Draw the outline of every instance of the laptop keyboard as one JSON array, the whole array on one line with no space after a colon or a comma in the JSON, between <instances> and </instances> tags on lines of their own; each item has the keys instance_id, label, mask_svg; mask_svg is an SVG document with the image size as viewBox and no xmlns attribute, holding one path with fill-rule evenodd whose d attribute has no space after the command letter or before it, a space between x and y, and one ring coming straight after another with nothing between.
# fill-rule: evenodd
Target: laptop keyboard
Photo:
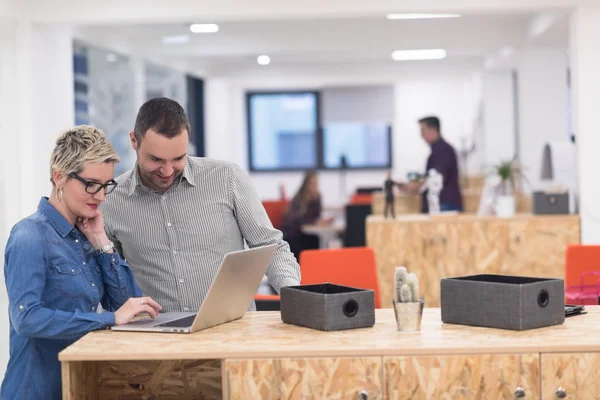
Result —
<instances>
[{"instance_id":1,"label":"laptop keyboard","mask_svg":"<svg viewBox=\"0 0 600 400\"><path fill-rule=\"evenodd\" d=\"M193 315L186 317L168 322L163 324L157 325L159 327L179 327L184 328L191 327L193 323L196 316L197 315Z\"/></svg>"}]
</instances>

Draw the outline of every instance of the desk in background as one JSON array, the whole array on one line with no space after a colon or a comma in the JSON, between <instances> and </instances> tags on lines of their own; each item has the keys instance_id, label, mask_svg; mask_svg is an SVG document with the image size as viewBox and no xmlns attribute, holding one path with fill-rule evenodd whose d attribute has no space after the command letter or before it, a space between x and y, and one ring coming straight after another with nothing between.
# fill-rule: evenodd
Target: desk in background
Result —
<instances>
[{"instance_id":1,"label":"desk in background","mask_svg":"<svg viewBox=\"0 0 600 400\"><path fill-rule=\"evenodd\" d=\"M378 272L382 307L392 307L394 270L396 266L404 266L419 277L420 287L425 296L426 307L440 307L440 280L445 277L460 276L486 273L541 277L564 278L565 253L568 244L580 244L580 221L578 215L536 216L528 214L518 215L512 218L480 217L474 215L460 214L452 217L431 217L427 215L411 215L399 216L395 219L385 219L381 216L370 215L367 219L367 245L375 250Z\"/></svg>"},{"instance_id":2,"label":"desk in background","mask_svg":"<svg viewBox=\"0 0 600 400\"><path fill-rule=\"evenodd\" d=\"M407 214L419 214L421 211L421 194L405 194L395 195L395 216ZM478 189L462 189L463 205L464 212L470 214L476 214L478 210L481 196L481 191ZM531 211L531 196L523 193L517 193L516 198L516 213L527 213ZM376 215L383 215L385 206L385 199L383 193L374 193L372 197L372 213Z\"/></svg>"},{"instance_id":3,"label":"desk in background","mask_svg":"<svg viewBox=\"0 0 600 400\"><path fill-rule=\"evenodd\" d=\"M64 400L129 399L151 398L170 399L302 399L309 398L372 399L476 398L483 399L512 398L521 389L527 399L554 399L560 387L569 398L596 399L600 388L600 307L588 306L588 314L567 319L563 325L521 332L442 324L439 309L425 309L421 332L411 333L397 332L393 311L389 309L376 310L376 325L372 328L335 332L321 332L282 323L279 312L248 313L243 319L192 334L168 334L102 331L92 332L60 353Z\"/></svg>"}]
</instances>

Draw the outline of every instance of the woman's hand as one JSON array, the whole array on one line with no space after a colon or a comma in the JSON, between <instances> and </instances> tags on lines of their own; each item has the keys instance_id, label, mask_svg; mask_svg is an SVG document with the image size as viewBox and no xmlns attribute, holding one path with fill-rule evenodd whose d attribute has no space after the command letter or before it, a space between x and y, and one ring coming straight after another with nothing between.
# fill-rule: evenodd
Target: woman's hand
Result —
<instances>
[{"instance_id":1,"label":"woman's hand","mask_svg":"<svg viewBox=\"0 0 600 400\"><path fill-rule=\"evenodd\" d=\"M140 298L130 298L114 313L116 326L128 323L137 315L144 312L148 313L153 320L163 308L150 297L142 297Z\"/></svg>"},{"instance_id":2,"label":"woman's hand","mask_svg":"<svg viewBox=\"0 0 600 400\"><path fill-rule=\"evenodd\" d=\"M94 249L97 250L108 244L110 240L108 238L105 231L104 227L104 223L103 216L100 210L97 210L97 213L95 217L91 218L78 217L76 223L76 227L84 234L91 244Z\"/></svg>"}]
</instances>

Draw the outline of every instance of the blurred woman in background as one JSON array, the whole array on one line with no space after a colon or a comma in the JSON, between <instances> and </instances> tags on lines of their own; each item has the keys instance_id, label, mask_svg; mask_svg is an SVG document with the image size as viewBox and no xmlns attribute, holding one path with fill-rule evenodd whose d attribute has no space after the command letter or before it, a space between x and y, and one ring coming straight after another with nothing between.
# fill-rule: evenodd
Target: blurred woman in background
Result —
<instances>
[{"instance_id":1,"label":"blurred woman in background","mask_svg":"<svg viewBox=\"0 0 600 400\"><path fill-rule=\"evenodd\" d=\"M322 207L318 176L316 170L308 170L305 174L303 181L298 191L292 199L284 214L282 226L283 237L288 243L297 260L299 260L300 251L319 248L319 238L314 235L308 235L302 232L302 225L321 224L327 224L331 221L321 219Z\"/></svg>"}]
</instances>

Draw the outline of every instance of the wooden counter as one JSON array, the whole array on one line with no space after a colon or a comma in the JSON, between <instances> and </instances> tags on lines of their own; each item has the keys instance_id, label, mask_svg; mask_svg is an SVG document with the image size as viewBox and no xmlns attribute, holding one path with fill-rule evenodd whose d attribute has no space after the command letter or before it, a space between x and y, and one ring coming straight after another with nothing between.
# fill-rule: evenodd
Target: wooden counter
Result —
<instances>
[{"instance_id":1,"label":"wooden counter","mask_svg":"<svg viewBox=\"0 0 600 400\"><path fill-rule=\"evenodd\" d=\"M254 312L237 321L190 335L101 331L91 333L59 354L63 370L63 399L93 399L164 398L191 399L210 398L255 399L356 398L361 391L370 399L400 399L473 398L481 399L512 398L517 387L523 388L527 398L553 399L558 386L565 388L568 398L597 399L600 392L600 307L590 306L588 314L569 318L563 325L521 332L441 324L440 309L425 309L421 332L411 333L397 332L392 309L376 310L376 325L372 328L334 332L325 332L284 324L278 312Z\"/></svg>"},{"instance_id":2,"label":"wooden counter","mask_svg":"<svg viewBox=\"0 0 600 400\"><path fill-rule=\"evenodd\" d=\"M445 277L490 273L542 277L564 277L565 250L568 244L580 243L580 224L578 215L542 216L524 214L509 218L486 217L464 214L448 217L414 214L385 219L381 216L370 215L366 222L366 244L375 250L382 307L392 307L394 270L396 266L404 266L419 277L421 290L425 296L426 307L440 307L440 280Z\"/></svg>"}]
</instances>

